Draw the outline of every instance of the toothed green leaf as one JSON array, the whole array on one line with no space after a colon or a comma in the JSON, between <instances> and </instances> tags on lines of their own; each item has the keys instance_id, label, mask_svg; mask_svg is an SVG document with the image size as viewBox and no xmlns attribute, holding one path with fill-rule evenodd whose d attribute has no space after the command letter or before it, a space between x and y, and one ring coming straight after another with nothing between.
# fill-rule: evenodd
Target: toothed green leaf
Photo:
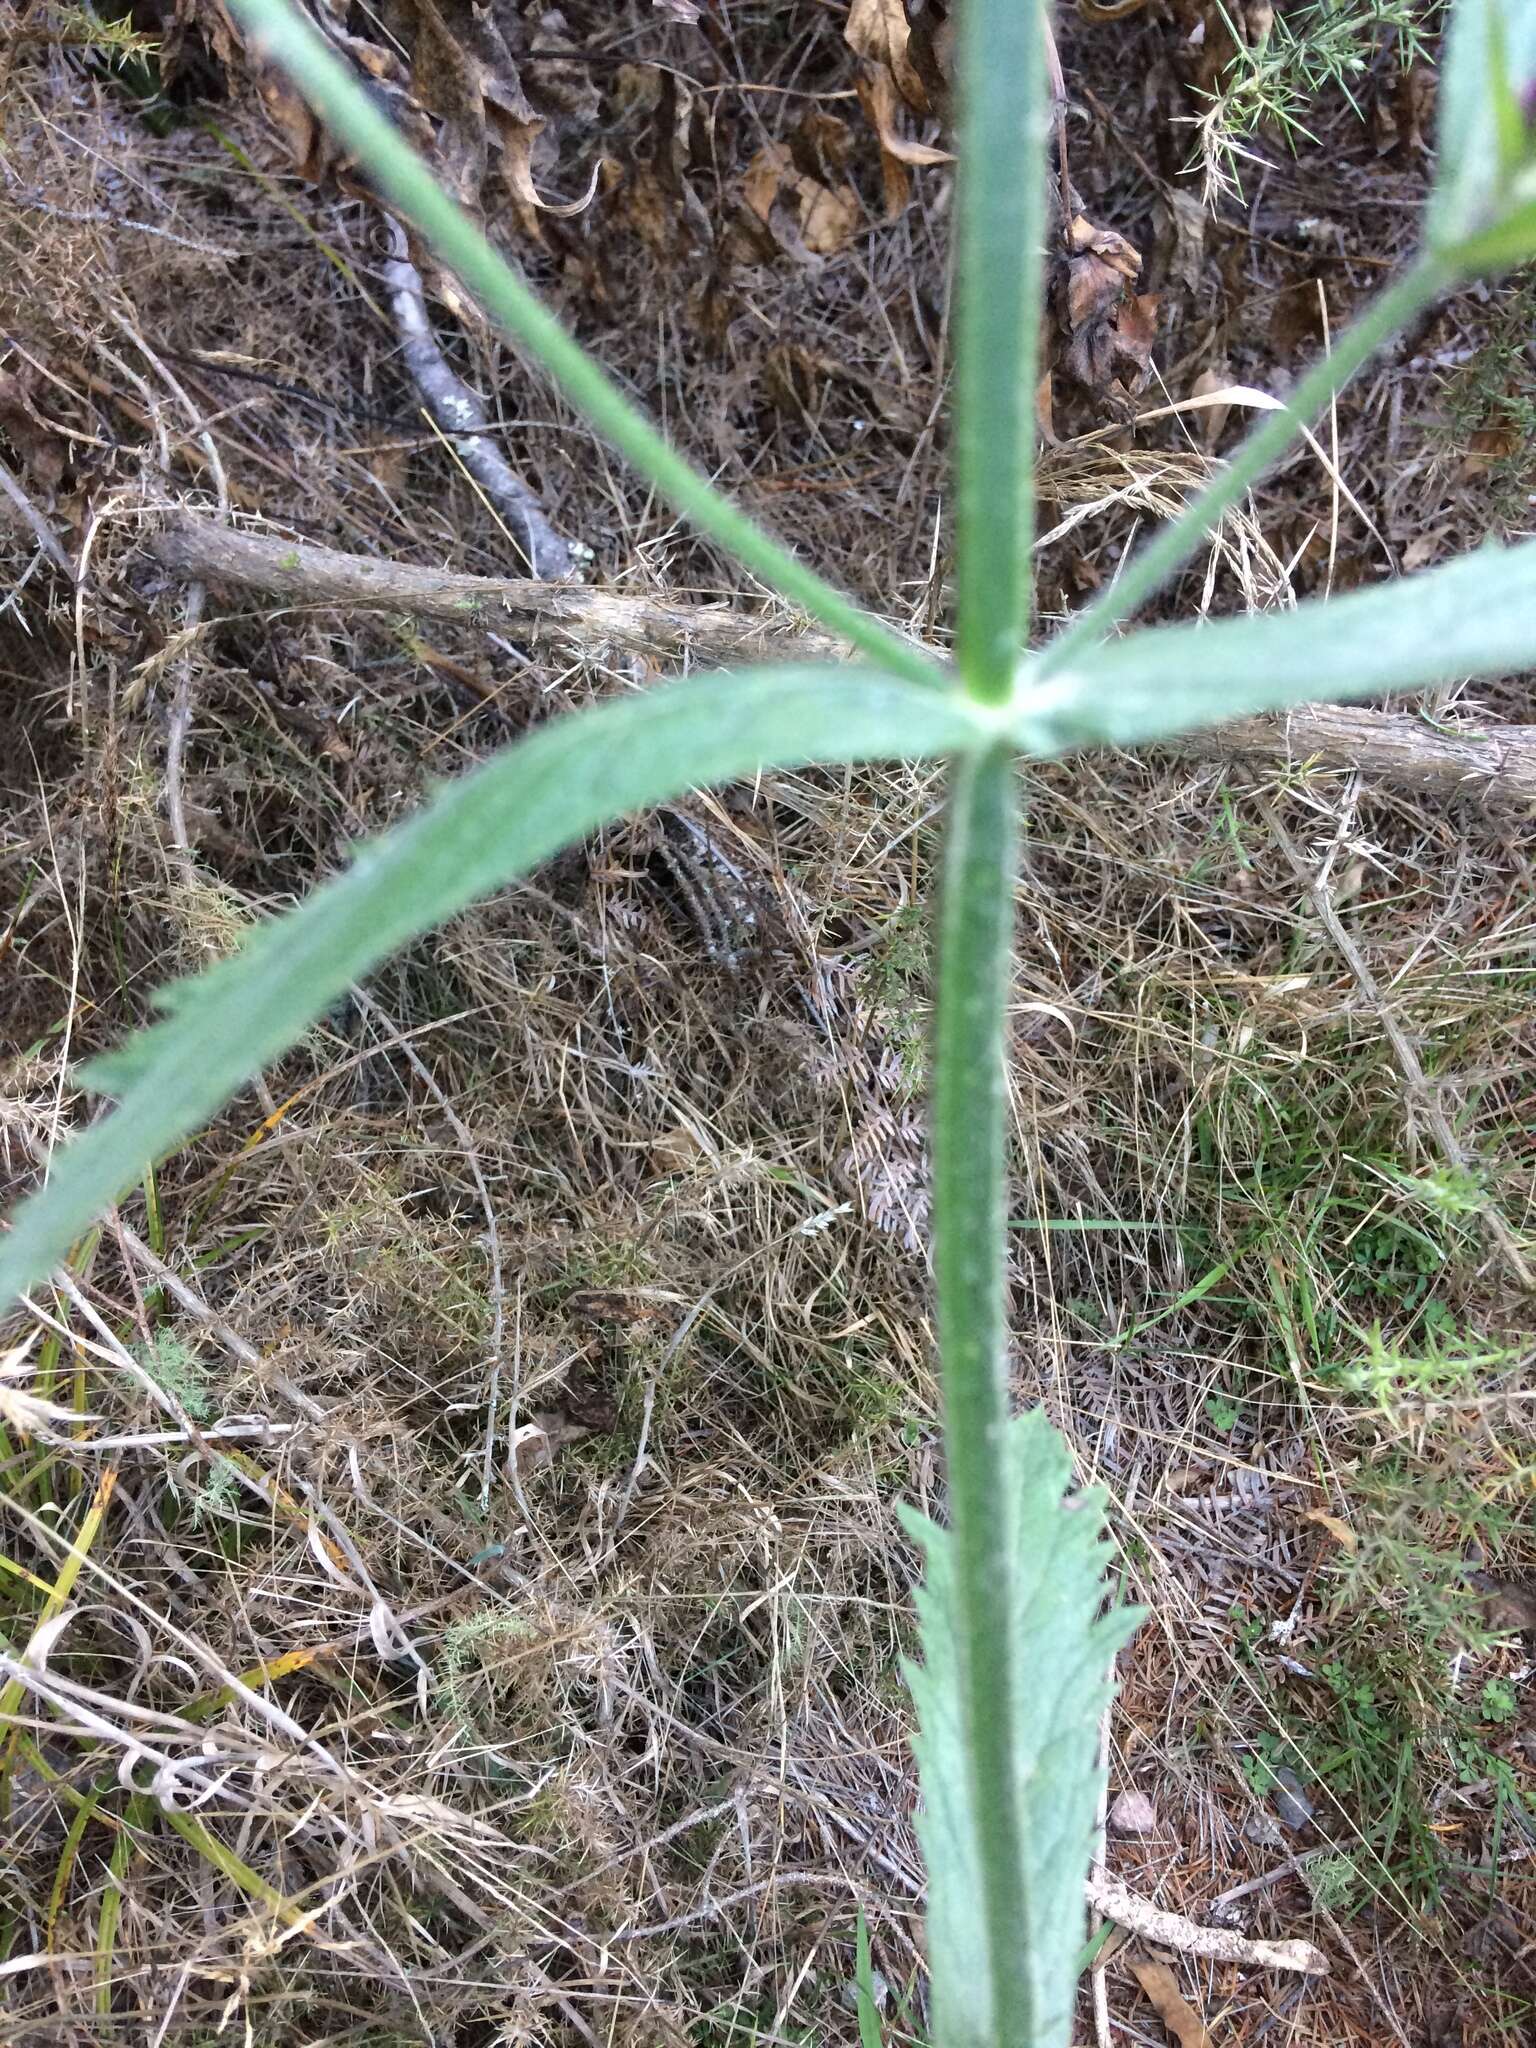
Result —
<instances>
[{"instance_id":1,"label":"toothed green leaf","mask_svg":"<svg viewBox=\"0 0 1536 2048\"><path fill-rule=\"evenodd\" d=\"M760 768L941 754L975 744L976 730L965 699L867 671L795 666L676 684L551 722L433 798L412 820L362 849L348 872L318 889L296 909L260 928L235 956L165 993L166 1019L88 1069L89 1085L122 1096L120 1107L55 1157L47 1189L22 1205L0 1247L0 1305L44 1276L98 1213L284 1050L360 976L394 949L614 817L674 797L692 786L742 777Z\"/></svg>"},{"instance_id":2,"label":"toothed green leaf","mask_svg":"<svg viewBox=\"0 0 1536 2048\"><path fill-rule=\"evenodd\" d=\"M1017 1673L1012 1764L1023 1817L1024 1919L1016 1931L1031 2011L994 2013L984 1931L977 1814L966 1750L961 1682L965 1646L956 1625L954 1540L950 1532L909 1511L903 1519L925 1553L926 1571L917 1599L922 1661L906 1668L920 1726L915 1740L924 1804L918 1827L928 1872L927 1927L934 2040L945 2048L997 2048L1001 2042L1060 2048L1069 2040L1078 1962L1085 1936L1083 1886L1091 1855L1099 1791L1099 1723L1108 1699L1111 1660L1140 1618L1131 1610L1100 1615L1106 1592L1102 1498L1092 1493L1062 1505L1073 1475L1066 1445L1038 1410L1008 1423L1005 1447L1007 1493L995 1511L1010 1530L1014 1612L997 1614L994 1626L1013 1631Z\"/></svg>"}]
</instances>

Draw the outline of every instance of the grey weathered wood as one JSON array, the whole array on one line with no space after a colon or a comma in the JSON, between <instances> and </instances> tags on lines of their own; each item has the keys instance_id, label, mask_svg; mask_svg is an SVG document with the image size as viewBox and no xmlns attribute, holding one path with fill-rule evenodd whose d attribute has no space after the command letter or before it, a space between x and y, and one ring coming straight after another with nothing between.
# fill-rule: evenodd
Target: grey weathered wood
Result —
<instances>
[{"instance_id":1,"label":"grey weathered wood","mask_svg":"<svg viewBox=\"0 0 1536 2048\"><path fill-rule=\"evenodd\" d=\"M814 659L842 658L847 647L783 613L696 602L678 593L618 591L560 583L468 576L241 532L196 515L180 515L146 543L158 561L181 576L256 591L274 600L305 606L378 609L463 623L507 625L535 639L557 639L597 656L614 651L641 656L674 669L755 662L775 653ZM1480 732L1448 729L1424 716L1354 707L1311 705L1187 736L1173 744L1185 757L1271 766L1278 761L1359 772L1390 787L1440 796L1465 793L1515 806L1536 804L1536 725L1497 725Z\"/></svg>"}]
</instances>

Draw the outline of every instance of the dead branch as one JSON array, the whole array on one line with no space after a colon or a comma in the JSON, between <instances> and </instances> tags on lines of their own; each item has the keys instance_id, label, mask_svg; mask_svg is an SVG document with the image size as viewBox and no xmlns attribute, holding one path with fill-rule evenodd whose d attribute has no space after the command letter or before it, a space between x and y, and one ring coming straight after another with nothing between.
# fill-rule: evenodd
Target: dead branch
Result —
<instances>
[{"instance_id":1,"label":"dead branch","mask_svg":"<svg viewBox=\"0 0 1536 2048\"><path fill-rule=\"evenodd\" d=\"M571 574L572 551L551 525L537 496L511 468L496 442L485 405L449 365L432 329L420 274L409 258L406 236L396 223L390 222L391 258L382 269L401 343L403 359L433 419L447 435L461 462L485 495L536 577L554 580Z\"/></svg>"},{"instance_id":2,"label":"dead branch","mask_svg":"<svg viewBox=\"0 0 1536 2048\"><path fill-rule=\"evenodd\" d=\"M1159 1946L1221 1962L1232 1962L1251 1967L1289 1970L1311 1975L1328 1974L1329 1959L1312 1944L1300 1939L1266 1940L1249 1938L1228 1929L1204 1927L1180 1914L1159 1909L1113 1882L1090 1878L1085 1891L1089 1905L1103 1917L1137 1933Z\"/></svg>"},{"instance_id":3,"label":"dead branch","mask_svg":"<svg viewBox=\"0 0 1536 2048\"><path fill-rule=\"evenodd\" d=\"M613 650L676 667L729 665L792 654L813 660L840 659L846 646L782 613L754 612L728 604L697 603L677 592L634 593L520 579L486 578L341 553L315 545L229 530L195 515L181 515L146 543L159 563L184 577L214 581L306 606L367 607L472 624L511 625L531 638L574 643L591 655ZM1450 729L1417 715L1315 704L1272 717L1246 719L1171 743L1189 758L1355 770L1397 789L1443 796L1464 792L1516 805L1536 804L1536 726L1499 726L1485 733Z\"/></svg>"},{"instance_id":4,"label":"dead branch","mask_svg":"<svg viewBox=\"0 0 1536 2048\"><path fill-rule=\"evenodd\" d=\"M305 606L360 607L515 630L530 637L575 643L589 653L621 652L678 665L690 659L709 667L791 653L810 659L836 658L845 652L842 643L798 629L793 618L754 614L725 604L699 604L680 595L618 592L556 582L471 576L342 553L311 544L227 530L195 516L182 516L146 544L159 563L185 577L202 578Z\"/></svg>"}]
</instances>

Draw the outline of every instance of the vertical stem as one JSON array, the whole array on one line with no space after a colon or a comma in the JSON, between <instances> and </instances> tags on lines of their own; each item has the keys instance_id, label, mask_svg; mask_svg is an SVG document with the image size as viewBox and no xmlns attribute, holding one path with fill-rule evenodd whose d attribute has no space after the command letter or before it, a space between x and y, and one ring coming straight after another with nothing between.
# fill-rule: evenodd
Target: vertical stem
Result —
<instances>
[{"instance_id":1,"label":"vertical stem","mask_svg":"<svg viewBox=\"0 0 1536 2048\"><path fill-rule=\"evenodd\" d=\"M1005 1292L1007 1153L1005 1034L1012 954L1013 884L1017 831L1015 767L1009 747L1003 744L953 763L939 915L937 1025L933 1096L934 1243L966 1759L977 1829L982 1895L976 1904L985 1926L993 2041L1032 2041L1036 2023L1025 1956L1027 1929L1022 1797L1016 1761L1016 1699L1023 1677L1014 1664L1013 1533L1018 1504L1010 1497L1004 1454L1009 1412Z\"/></svg>"},{"instance_id":2,"label":"vertical stem","mask_svg":"<svg viewBox=\"0 0 1536 2048\"><path fill-rule=\"evenodd\" d=\"M1046 48L1049 26L1045 0L975 0L958 11L957 95L961 116L955 297L956 354L954 416L959 669L967 691L986 702L1004 702L1010 696L1028 625L1033 523L1034 409L1045 227Z\"/></svg>"}]
</instances>

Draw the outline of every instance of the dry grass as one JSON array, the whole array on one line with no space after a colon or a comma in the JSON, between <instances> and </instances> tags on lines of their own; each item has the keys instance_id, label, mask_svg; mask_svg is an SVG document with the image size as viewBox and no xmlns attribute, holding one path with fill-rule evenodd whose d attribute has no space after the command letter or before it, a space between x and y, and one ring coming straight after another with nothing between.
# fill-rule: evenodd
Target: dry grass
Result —
<instances>
[{"instance_id":1,"label":"dry grass","mask_svg":"<svg viewBox=\"0 0 1536 2048\"><path fill-rule=\"evenodd\" d=\"M6 1417L4 1475L7 2039L328 2041L851 2042L854 1914L866 1912L893 2040L921 2031L920 1891L901 1677L911 1569L892 1506L941 1494L922 1244L923 927L940 789L929 775L779 777L613 830L395 962L80 1249L68 1287L37 1299L21 1386L90 1421ZM1123 1664L1112 1781L1149 1794L1156 1830L1109 1846L1114 1873L1165 1905L1322 1942L1338 1967L1321 1986L1183 1967L1186 1992L1231 2041L1516 2040L1530 2019L1532 1797L1520 1604L1532 1557L1523 1301L1426 1143L1378 1023L1264 822L1263 797L1319 871L1515 1232L1529 1237L1532 893L1524 826L1346 787L1108 758L1032 779L1015 1016L1020 1397L1045 1399L1112 1500L1128 1589L1150 1612ZM207 959L444 775L548 712L638 678L533 667L515 646L188 598L155 582L133 540L155 507L196 497L351 548L499 568L497 529L413 412L364 297L378 247L367 206L301 186L244 104L220 112L249 169L192 119L154 137L77 53L17 51L8 139L22 188L87 221L0 204L6 362L63 452L47 513L92 572L79 597L41 568L3 615L6 1164L17 1187L86 1106L67 1063L136 1021L154 984ZM691 242L658 292L656 255L616 206L524 253L594 346L778 529L886 610L942 629L939 187L824 265L719 265L731 316L699 326ZM1457 305L1340 409L1338 466L1390 545L1435 530L1449 549L1489 523L1484 486L1420 417L1488 309ZM461 350L559 521L614 579L734 587L492 343ZM1208 459L1172 421L1125 446L1090 437L1049 454L1048 604L1076 603ZM1376 542L1306 458L1266 490L1182 597L1221 609L1374 572ZM1271 382L1286 366L1269 314L1297 267L1259 241L1170 302L1164 374L1182 397L1223 314L1232 376ZM745 82L824 92L846 80L833 19L743 10L733 60ZM722 190L796 101L718 91L713 142ZM1151 227L1132 162L1105 136L1074 163L1103 214ZM1390 256L1419 173L1384 169L1344 246ZM189 849L166 821L166 730L178 696L192 711L179 775ZM1265 206L1312 214L1328 153L1277 170ZM1153 2038L1130 1975L1109 1961L1118 2037ZM1278 1770L1312 1806L1306 1827L1276 1820ZM1372 270L1342 263L1334 319ZM6 569L27 573L34 544L4 532Z\"/></svg>"}]
</instances>

